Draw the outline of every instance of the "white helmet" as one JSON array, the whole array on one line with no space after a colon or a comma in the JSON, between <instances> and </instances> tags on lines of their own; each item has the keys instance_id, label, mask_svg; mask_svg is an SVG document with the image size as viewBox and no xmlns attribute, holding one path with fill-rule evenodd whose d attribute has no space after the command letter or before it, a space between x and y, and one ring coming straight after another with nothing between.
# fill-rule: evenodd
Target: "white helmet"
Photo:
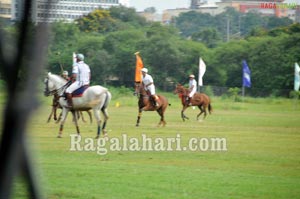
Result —
<instances>
[{"instance_id":1,"label":"white helmet","mask_svg":"<svg viewBox=\"0 0 300 199\"><path fill-rule=\"evenodd\" d=\"M63 71L63 75L68 75L68 71Z\"/></svg>"},{"instance_id":2,"label":"white helmet","mask_svg":"<svg viewBox=\"0 0 300 199\"><path fill-rule=\"evenodd\" d=\"M82 61L84 60L84 55L82 54L78 54L77 53L76 58Z\"/></svg>"},{"instance_id":3,"label":"white helmet","mask_svg":"<svg viewBox=\"0 0 300 199\"><path fill-rule=\"evenodd\" d=\"M195 78L196 77L192 74L188 76L191 78Z\"/></svg>"},{"instance_id":4,"label":"white helmet","mask_svg":"<svg viewBox=\"0 0 300 199\"><path fill-rule=\"evenodd\" d=\"M148 69L146 68L142 68L141 72L142 71L143 72L148 73Z\"/></svg>"}]
</instances>

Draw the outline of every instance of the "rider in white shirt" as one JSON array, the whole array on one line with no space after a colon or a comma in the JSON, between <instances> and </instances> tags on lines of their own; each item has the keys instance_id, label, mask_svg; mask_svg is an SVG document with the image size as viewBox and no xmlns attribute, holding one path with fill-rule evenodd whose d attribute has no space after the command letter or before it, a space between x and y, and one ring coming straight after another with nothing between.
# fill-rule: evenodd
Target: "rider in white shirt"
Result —
<instances>
[{"instance_id":1,"label":"rider in white shirt","mask_svg":"<svg viewBox=\"0 0 300 199\"><path fill-rule=\"evenodd\" d=\"M77 89L85 85L89 85L90 81L91 75L90 67L85 63L84 62L84 55L82 54L77 54L76 57L76 62L73 66L71 79L73 82L66 90L67 97L68 107L71 108L73 107L72 96L72 94L71 93Z\"/></svg>"},{"instance_id":2,"label":"rider in white shirt","mask_svg":"<svg viewBox=\"0 0 300 199\"><path fill-rule=\"evenodd\" d=\"M186 104L188 105L192 105L191 102L191 100L193 96L196 92L197 88L197 83L195 79L195 77L192 73L189 77L189 93L188 98Z\"/></svg>"},{"instance_id":3,"label":"rider in white shirt","mask_svg":"<svg viewBox=\"0 0 300 199\"><path fill-rule=\"evenodd\" d=\"M143 77L142 81L146 91L149 91L151 95L155 101L156 103L156 107L160 106L159 105L159 99L155 92L155 87L152 76L148 74L148 69L146 68L141 69Z\"/></svg>"}]
</instances>

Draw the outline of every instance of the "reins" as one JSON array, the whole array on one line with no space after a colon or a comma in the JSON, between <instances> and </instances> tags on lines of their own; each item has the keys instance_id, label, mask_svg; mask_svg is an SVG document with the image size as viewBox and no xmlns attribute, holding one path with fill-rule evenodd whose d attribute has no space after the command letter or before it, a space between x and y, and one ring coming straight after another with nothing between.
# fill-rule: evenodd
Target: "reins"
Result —
<instances>
[{"instance_id":1,"label":"reins","mask_svg":"<svg viewBox=\"0 0 300 199\"><path fill-rule=\"evenodd\" d=\"M57 94L64 90L71 84L71 81L69 81L65 84L59 88L57 89L55 89L51 91L49 91L48 84L49 78L47 78L46 85L46 91L44 92L45 96L49 96Z\"/></svg>"}]
</instances>

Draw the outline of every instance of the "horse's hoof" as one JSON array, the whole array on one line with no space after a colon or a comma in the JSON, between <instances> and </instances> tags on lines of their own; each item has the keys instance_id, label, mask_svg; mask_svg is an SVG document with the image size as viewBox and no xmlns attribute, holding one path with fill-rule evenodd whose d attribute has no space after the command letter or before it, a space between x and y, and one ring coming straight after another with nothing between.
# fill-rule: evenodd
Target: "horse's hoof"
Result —
<instances>
[{"instance_id":1,"label":"horse's hoof","mask_svg":"<svg viewBox=\"0 0 300 199\"><path fill-rule=\"evenodd\" d=\"M58 135L57 138L62 138L62 135Z\"/></svg>"},{"instance_id":2,"label":"horse's hoof","mask_svg":"<svg viewBox=\"0 0 300 199\"><path fill-rule=\"evenodd\" d=\"M99 139L100 136L98 134L95 138L95 139Z\"/></svg>"},{"instance_id":3,"label":"horse's hoof","mask_svg":"<svg viewBox=\"0 0 300 199\"><path fill-rule=\"evenodd\" d=\"M139 124L136 124L136 127L139 127Z\"/></svg>"}]
</instances>

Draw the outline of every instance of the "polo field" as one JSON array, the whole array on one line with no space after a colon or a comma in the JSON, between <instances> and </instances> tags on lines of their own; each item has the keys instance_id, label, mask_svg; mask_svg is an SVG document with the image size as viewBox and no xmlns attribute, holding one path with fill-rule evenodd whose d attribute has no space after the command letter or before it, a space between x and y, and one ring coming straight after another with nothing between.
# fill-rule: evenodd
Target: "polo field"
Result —
<instances>
[{"instance_id":1,"label":"polo field","mask_svg":"<svg viewBox=\"0 0 300 199\"><path fill-rule=\"evenodd\" d=\"M229 98L210 96L213 112L203 120L197 121L198 108L189 108L184 112L190 119L183 122L181 118L181 111L182 107L180 99L172 93L163 93L171 104L165 112L166 127L157 127L158 115L155 111L143 112L142 122L139 127L135 127L138 110L138 99L131 94L120 94L112 91L112 100L108 108L109 119L106 128L108 134L107 138L94 139L96 130L95 120L92 124L79 121L81 137L74 137L76 130L70 114L65 123L62 138L56 138L59 126L54 120L47 124L47 118L51 110L51 99L40 95L40 106L33 114L28 127L28 142L34 157L37 177L46 199L69 199L96 198L117 199L121 198L140 199L155 199L162 198L185 199L221 199L225 198L244 199L256 198L275 199L298 198L300 194L300 104L299 100L281 98L251 98L247 97L241 102L235 102ZM22 199L28 196L26 185L21 177L17 177L14 183L13 198ZM3 113L5 102L5 96L2 92L0 96L0 109ZM99 153L100 148L107 153ZM84 112L85 118L89 116Z\"/></svg>"}]
</instances>

